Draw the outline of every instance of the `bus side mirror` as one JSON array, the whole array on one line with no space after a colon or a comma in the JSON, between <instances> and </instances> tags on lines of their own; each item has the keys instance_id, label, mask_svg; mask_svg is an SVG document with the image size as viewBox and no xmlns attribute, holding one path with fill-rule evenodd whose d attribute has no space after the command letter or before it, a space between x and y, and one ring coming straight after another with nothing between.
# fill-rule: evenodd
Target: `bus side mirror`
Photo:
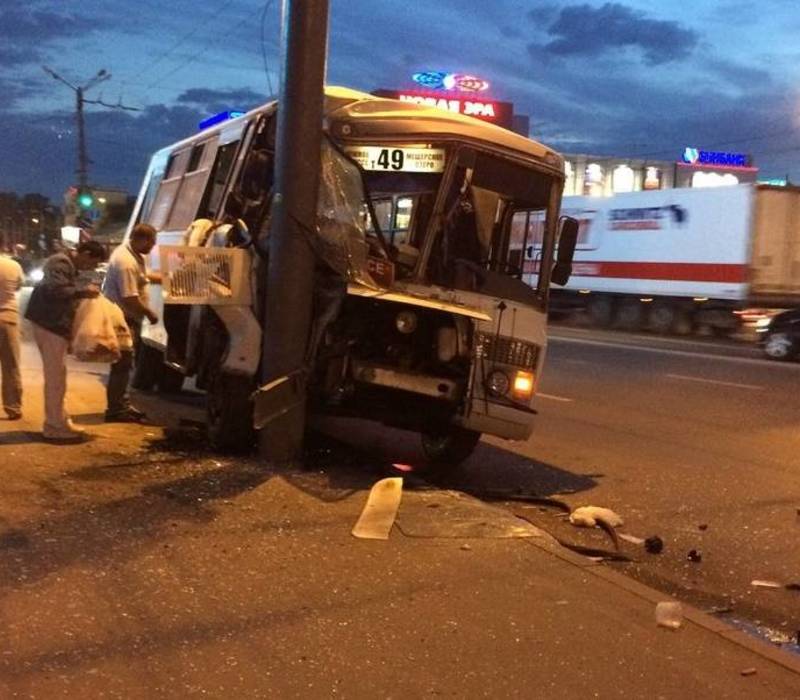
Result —
<instances>
[{"instance_id":1,"label":"bus side mirror","mask_svg":"<svg viewBox=\"0 0 800 700\"><path fill-rule=\"evenodd\" d=\"M579 224L577 220L571 217L564 216L560 221L556 261L551 273L551 279L552 283L562 286L568 283L572 270L572 262L578 236Z\"/></svg>"}]
</instances>

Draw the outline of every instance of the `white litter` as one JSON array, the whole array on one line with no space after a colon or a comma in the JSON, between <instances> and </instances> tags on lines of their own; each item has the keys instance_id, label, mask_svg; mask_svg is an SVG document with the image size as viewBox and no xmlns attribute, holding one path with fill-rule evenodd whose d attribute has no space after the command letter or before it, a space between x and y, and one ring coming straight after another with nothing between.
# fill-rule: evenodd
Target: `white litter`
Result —
<instances>
[{"instance_id":1,"label":"white litter","mask_svg":"<svg viewBox=\"0 0 800 700\"><path fill-rule=\"evenodd\" d=\"M624 523L620 516L613 511L607 508L592 506L586 506L575 509L569 516L570 523L579 527L596 527L599 519L610 526L615 528L620 526Z\"/></svg>"},{"instance_id":2,"label":"white litter","mask_svg":"<svg viewBox=\"0 0 800 700\"><path fill-rule=\"evenodd\" d=\"M395 520L401 499L403 479L399 477L381 479L373 485L364 508L357 522L352 530L352 535L358 538L387 540Z\"/></svg>"},{"instance_id":3,"label":"white litter","mask_svg":"<svg viewBox=\"0 0 800 700\"><path fill-rule=\"evenodd\" d=\"M752 580L750 585L756 587L776 589L779 589L783 587L783 585L775 581L765 580Z\"/></svg>"},{"instance_id":4,"label":"white litter","mask_svg":"<svg viewBox=\"0 0 800 700\"><path fill-rule=\"evenodd\" d=\"M666 628L675 630L681 627L683 620L683 611L682 606L679 602L671 601L666 601L657 603L655 611L655 616L657 625Z\"/></svg>"},{"instance_id":5,"label":"white litter","mask_svg":"<svg viewBox=\"0 0 800 700\"><path fill-rule=\"evenodd\" d=\"M645 540L636 536L624 533L618 533L619 538L636 545L640 545L644 544Z\"/></svg>"}]
</instances>

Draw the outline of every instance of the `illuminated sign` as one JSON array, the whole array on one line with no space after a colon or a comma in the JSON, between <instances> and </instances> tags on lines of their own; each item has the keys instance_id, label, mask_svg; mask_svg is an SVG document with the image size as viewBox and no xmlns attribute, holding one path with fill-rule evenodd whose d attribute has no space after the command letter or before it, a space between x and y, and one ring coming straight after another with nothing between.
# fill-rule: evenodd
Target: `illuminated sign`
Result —
<instances>
[{"instance_id":1,"label":"illuminated sign","mask_svg":"<svg viewBox=\"0 0 800 700\"><path fill-rule=\"evenodd\" d=\"M200 122L198 126L199 130L204 130L211 127L228 120L243 116L246 112L239 110L227 110L207 118Z\"/></svg>"},{"instance_id":2,"label":"illuminated sign","mask_svg":"<svg viewBox=\"0 0 800 700\"><path fill-rule=\"evenodd\" d=\"M412 79L417 83L425 88L435 90L442 90L464 92L483 92L489 88L489 82L481 78L472 75L439 71L426 71L413 74Z\"/></svg>"},{"instance_id":3,"label":"illuminated sign","mask_svg":"<svg viewBox=\"0 0 800 700\"><path fill-rule=\"evenodd\" d=\"M417 172L439 173L444 171L445 157L444 149L417 147L365 146L352 146L346 148L347 154L357 162L363 169L373 171Z\"/></svg>"},{"instance_id":4,"label":"illuminated sign","mask_svg":"<svg viewBox=\"0 0 800 700\"><path fill-rule=\"evenodd\" d=\"M683 153L682 159L684 163L695 165L707 165L727 167L746 167L748 164L748 158L746 154L706 151L691 147L686 147Z\"/></svg>"},{"instance_id":5,"label":"illuminated sign","mask_svg":"<svg viewBox=\"0 0 800 700\"><path fill-rule=\"evenodd\" d=\"M413 103L454 113L477 118L509 129L513 128L513 103L471 98L465 98L421 91L400 91L378 90L373 93L377 96Z\"/></svg>"},{"instance_id":6,"label":"illuminated sign","mask_svg":"<svg viewBox=\"0 0 800 700\"><path fill-rule=\"evenodd\" d=\"M783 187L787 186L788 182L786 178L769 178L765 179L761 179L757 180L758 184Z\"/></svg>"}]
</instances>

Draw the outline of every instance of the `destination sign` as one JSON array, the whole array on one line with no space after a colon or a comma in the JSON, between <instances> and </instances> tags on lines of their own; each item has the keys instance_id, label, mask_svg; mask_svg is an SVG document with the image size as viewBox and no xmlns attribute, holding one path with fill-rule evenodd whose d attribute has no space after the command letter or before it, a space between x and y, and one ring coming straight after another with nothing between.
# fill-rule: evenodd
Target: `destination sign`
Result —
<instances>
[{"instance_id":1,"label":"destination sign","mask_svg":"<svg viewBox=\"0 0 800 700\"><path fill-rule=\"evenodd\" d=\"M445 164L445 150L434 148L382 146L349 146L345 148L346 153L358 163L362 169L372 171L420 172L433 173L443 172Z\"/></svg>"}]
</instances>

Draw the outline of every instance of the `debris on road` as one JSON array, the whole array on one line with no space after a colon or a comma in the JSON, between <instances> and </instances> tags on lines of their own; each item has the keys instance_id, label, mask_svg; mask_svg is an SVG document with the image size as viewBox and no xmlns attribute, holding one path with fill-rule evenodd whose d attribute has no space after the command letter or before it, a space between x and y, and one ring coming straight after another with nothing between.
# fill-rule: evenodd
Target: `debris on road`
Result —
<instances>
[{"instance_id":1,"label":"debris on road","mask_svg":"<svg viewBox=\"0 0 800 700\"><path fill-rule=\"evenodd\" d=\"M700 563L702 560L702 554L699 550L693 549L688 552L687 557L688 560L695 563Z\"/></svg>"},{"instance_id":2,"label":"debris on road","mask_svg":"<svg viewBox=\"0 0 800 700\"><path fill-rule=\"evenodd\" d=\"M461 545L461 550L468 551L472 550L472 546L466 543Z\"/></svg>"},{"instance_id":3,"label":"debris on road","mask_svg":"<svg viewBox=\"0 0 800 700\"><path fill-rule=\"evenodd\" d=\"M648 553L654 554L658 554L662 552L664 545L663 540L659 536L655 535L650 537L645 540L645 548Z\"/></svg>"},{"instance_id":4,"label":"debris on road","mask_svg":"<svg viewBox=\"0 0 800 700\"><path fill-rule=\"evenodd\" d=\"M594 527L598 525L598 521L602 521L611 527L618 527L622 525L623 521L620 516L610 509L601 507L591 506L585 506L575 509L569 516L570 523L579 527Z\"/></svg>"},{"instance_id":5,"label":"debris on road","mask_svg":"<svg viewBox=\"0 0 800 700\"><path fill-rule=\"evenodd\" d=\"M645 543L645 539L641 538L625 533L618 533L619 538L632 544L638 545L642 545Z\"/></svg>"},{"instance_id":6,"label":"debris on road","mask_svg":"<svg viewBox=\"0 0 800 700\"><path fill-rule=\"evenodd\" d=\"M705 531L708 529L708 525L704 523L702 525L701 523L698 527L700 531Z\"/></svg>"},{"instance_id":7,"label":"debris on road","mask_svg":"<svg viewBox=\"0 0 800 700\"><path fill-rule=\"evenodd\" d=\"M741 673L742 676L751 676L756 674L757 673L757 669L750 667L752 668L747 668L742 670Z\"/></svg>"},{"instance_id":8,"label":"debris on road","mask_svg":"<svg viewBox=\"0 0 800 700\"><path fill-rule=\"evenodd\" d=\"M785 584L771 580L752 580L750 584L751 586L760 588L779 589L783 588L783 589L791 591L800 591L800 583L796 582L792 582Z\"/></svg>"},{"instance_id":9,"label":"debris on road","mask_svg":"<svg viewBox=\"0 0 800 700\"><path fill-rule=\"evenodd\" d=\"M358 538L387 540L393 526L402 496L403 479L399 477L381 479L373 485L364 508L357 522L352 531L352 535Z\"/></svg>"},{"instance_id":10,"label":"debris on road","mask_svg":"<svg viewBox=\"0 0 800 700\"><path fill-rule=\"evenodd\" d=\"M657 625L663 627L676 630L681 627L683 619L683 611L681 603L674 601L663 601L656 604L655 615Z\"/></svg>"},{"instance_id":11,"label":"debris on road","mask_svg":"<svg viewBox=\"0 0 800 700\"><path fill-rule=\"evenodd\" d=\"M775 581L767 580L752 580L750 585L754 587L766 588L777 589L782 588L782 584Z\"/></svg>"}]
</instances>

